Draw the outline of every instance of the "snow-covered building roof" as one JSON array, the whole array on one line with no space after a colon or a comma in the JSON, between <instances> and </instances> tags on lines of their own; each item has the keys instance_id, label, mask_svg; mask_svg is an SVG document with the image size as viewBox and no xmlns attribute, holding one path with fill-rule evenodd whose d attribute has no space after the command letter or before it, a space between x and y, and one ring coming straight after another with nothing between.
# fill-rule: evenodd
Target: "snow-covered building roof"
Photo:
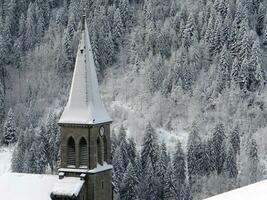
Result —
<instances>
[{"instance_id":1,"label":"snow-covered building roof","mask_svg":"<svg viewBox=\"0 0 267 200\"><path fill-rule=\"evenodd\" d=\"M267 180L265 180L260 182L259 182L246 186L240 188L227 192L221 194L205 199L206 200L266 200L267 198Z\"/></svg>"},{"instance_id":2,"label":"snow-covered building roof","mask_svg":"<svg viewBox=\"0 0 267 200\"><path fill-rule=\"evenodd\" d=\"M1 199L14 200L51 200L50 196L52 191L54 195L69 197L78 196L82 188L84 181L77 177L64 177L63 179L59 179L57 175L40 175L36 174L14 173L7 173L0 176L0 189Z\"/></svg>"},{"instance_id":3,"label":"snow-covered building roof","mask_svg":"<svg viewBox=\"0 0 267 200\"><path fill-rule=\"evenodd\" d=\"M113 166L109 164L108 164L105 162L103 162L103 165L97 164L97 167L89 170L90 169L83 169L67 168L61 168L60 167L59 172L72 172L87 173L92 174L105 171L113 169Z\"/></svg>"},{"instance_id":4,"label":"snow-covered building roof","mask_svg":"<svg viewBox=\"0 0 267 200\"><path fill-rule=\"evenodd\" d=\"M53 188L51 194L51 196L62 197L78 197L83 186L84 182L84 180L80 180L80 178L74 177L65 177L61 179L58 179Z\"/></svg>"},{"instance_id":5,"label":"snow-covered building roof","mask_svg":"<svg viewBox=\"0 0 267 200\"><path fill-rule=\"evenodd\" d=\"M100 97L97 77L93 54L86 22L84 22L83 27L80 41L78 49L72 82L71 88L67 105L66 106L59 121L59 124L97 124L107 122L111 122L111 119L108 114L106 110Z\"/></svg>"}]
</instances>

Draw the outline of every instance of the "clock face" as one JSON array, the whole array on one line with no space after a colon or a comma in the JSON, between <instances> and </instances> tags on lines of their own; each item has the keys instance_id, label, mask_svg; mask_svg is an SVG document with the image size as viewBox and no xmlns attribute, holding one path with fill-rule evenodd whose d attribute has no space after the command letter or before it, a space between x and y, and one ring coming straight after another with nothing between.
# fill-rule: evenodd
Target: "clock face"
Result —
<instances>
[{"instance_id":1,"label":"clock face","mask_svg":"<svg viewBox=\"0 0 267 200\"><path fill-rule=\"evenodd\" d=\"M100 127L99 133L101 137L104 135L105 131L104 127L102 127L104 126Z\"/></svg>"}]
</instances>

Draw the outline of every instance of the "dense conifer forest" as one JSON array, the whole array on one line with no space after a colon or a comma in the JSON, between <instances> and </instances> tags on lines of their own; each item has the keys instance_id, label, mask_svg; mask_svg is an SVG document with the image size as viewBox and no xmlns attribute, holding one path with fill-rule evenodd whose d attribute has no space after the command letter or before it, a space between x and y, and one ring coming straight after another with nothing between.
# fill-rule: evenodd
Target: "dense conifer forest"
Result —
<instances>
[{"instance_id":1,"label":"dense conifer forest","mask_svg":"<svg viewBox=\"0 0 267 200\"><path fill-rule=\"evenodd\" d=\"M0 0L0 130L1 146L16 146L12 158L12 170L16 172L39 173L57 173L59 152L59 129L57 122L68 97L79 38L81 17L85 12L87 20L102 96L113 121L112 141L113 179L117 199L125 200L142 199L146 200L163 199L191 200L201 199L258 181L266 178L267 160L267 92L266 88L267 52L267 1L260 0L76 0Z\"/></svg>"}]
</instances>

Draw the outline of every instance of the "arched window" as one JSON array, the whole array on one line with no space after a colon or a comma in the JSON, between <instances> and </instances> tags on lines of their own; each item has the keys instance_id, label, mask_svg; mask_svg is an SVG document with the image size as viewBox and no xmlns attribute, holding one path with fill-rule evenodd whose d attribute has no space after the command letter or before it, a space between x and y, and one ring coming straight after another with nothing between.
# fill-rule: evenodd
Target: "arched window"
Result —
<instances>
[{"instance_id":1,"label":"arched window","mask_svg":"<svg viewBox=\"0 0 267 200\"><path fill-rule=\"evenodd\" d=\"M102 165L102 150L101 141L99 137L97 140L97 162Z\"/></svg>"},{"instance_id":2,"label":"arched window","mask_svg":"<svg viewBox=\"0 0 267 200\"><path fill-rule=\"evenodd\" d=\"M105 135L103 138L104 155L104 161L107 162L107 155L108 157L107 152L107 140Z\"/></svg>"},{"instance_id":3,"label":"arched window","mask_svg":"<svg viewBox=\"0 0 267 200\"><path fill-rule=\"evenodd\" d=\"M85 139L86 138L82 138L80 141L79 145L79 149L80 153L79 151L80 155L79 153L80 157L80 167L87 167L88 165L88 154L87 147L87 143Z\"/></svg>"},{"instance_id":4,"label":"arched window","mask_svg":"<svg viewBox=\"0 0 267 200\"><path fill-rule=\"evenodd\" d=\"M67 149L67 165L70 167L75 167L76 163L75 146L75 142L73 138L71 136L68 140Z\"/></svg>"}]
</instances>

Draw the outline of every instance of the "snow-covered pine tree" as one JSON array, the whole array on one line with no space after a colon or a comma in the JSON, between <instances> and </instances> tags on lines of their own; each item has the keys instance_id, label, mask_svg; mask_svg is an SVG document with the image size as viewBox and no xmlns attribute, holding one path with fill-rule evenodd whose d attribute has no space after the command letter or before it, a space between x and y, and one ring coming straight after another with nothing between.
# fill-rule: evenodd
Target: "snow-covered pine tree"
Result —
<instances>
[{"instance_id":1,"label":"snow-covered pine tree","mask_svg":"<svg viewBox=\"0 0 267 200\"><path fill-rule=\"evenodd\" d=\"M157 196L161 199L163 199L165 195L165 191L163 190L167 189L165 187L167 183L165 182L166 180L167 169L168 165L170 162L170 158L168 154L167 153L166 143L164 142L163 141L160 147L160 153L158 161L156 163L155 174L157 178L155 178L156 182L157 192Z\"/></svg>"},{"instance_id":2,"label":"snow-covered pine tree","mask_svg":"<svg viewBox=\"0 0 267 200\"><path fill-rule=\"evenodd\" d=\"M144 175L139 185L139 187L141 191L142 199L147 200L155 200L158 198L157 195L157 178L156 178L154 169L152 165L151 159L152 158L148 157L145 164L143 173Z\"/></svg>"},{"instance_id":3,"label":"snow-covered pine tree","mask_svg":"<svg viewBox=\"0 0 267 200\"><path fill-rule=\"evenodd\" d=\"M152 126L150 122L149 122L146 127L145 130L144 137L142 145L141 153L141 157L142 167L144 171L146 167L147 166L149 165L147 163L149 159L154 170L157 162L159 158L159 151L158 138L156 134L155 130Z\"/></svg>"},{"instance_id":4,"label":"snow-covered pine tree","mask_svg":"<svg viewBox=\"0 0 267 200\"><path fill-rule=\"evenodd\" d=\"M202 154L202 148L201 139L199 135L199 132L197 124L194 122L192 126L192 129L189 136L187 147L187 154L188 172L189 180L190 184L193 184L194 180L194 177L199 175L201 166L201 158L202 157L198 156Z\"/></svg>"},{"instance_id":5,"label":"snow-covered pine tree","mask_svg":"<svg viewBox=\"0 0 267 200\"><path fill-rule=\"evenodd\" d=\"M259 87L260 86L264 84L265 78L264 70L262 68L262 58L259 40L258 38L254 43L252 47L251 58L250 56L248 72L249 80L248 79L249 84L248 87L250 91L254 91L258 89Z\"/></svg>"},{"instance_id":6,"label":"snow-covered pine tree","mask_svg":"<svg viewBox=\"0 0 267 200\"><path fill-rule=\"evenodd\" d=\"M239 126L236 126L230 133L230 143L233 148L233 150L235 154L239 154L240 150L240 139L241 141L240 136L240 130Z\"/></svg>"},{"instance_id":7,"label":"snow-covered pine tree","mask_svg":"<svg viewBox=\"0 0 267 200\"><path fill-rule=\"evenodd\" d=\"M182 189L185 183L186 177L186 166L185 155L181 146L181 143L178 141L175 148L175 152L173 156L173 160L172 162L173 168L172 166L173 172L173 176L176 196L179 198L180 196L181 198L183 194L183 190Z\"/></svg>"},{"instance_id":8,"label":"snow-covered pine tree","mask_svg":"<svg viewBox=\"0 0 267 200\"><path fill-rule=\"evenodd\" d=\"M63 42L64 46L63 50L64 52L65 57L66 55L66 60L65 64L69 70L70 68L71 70L74 60L73 44L73 40L75 29L74 23L75 23L74 19L74 15L70 15L72 16L69 16L68 24L66 30L64 32Z\"/></svg>"},{"instance_id":9,"label":"snow-covered pine tree","mask_svg":"<svg viewBox=\"0 0 267 200\"><path fill-rule=\"evenodd\" d=\"M25 48L28 49L32 49L34 46L36 42L36 31L35 27L36 21L36 3L30 3L27 12L26 26L25 43Z\"/></svg>"},{"instance_id":10,"label":"snow-covered pine tree","mask_svg":"<svg viewBox=\"0 0 267 200\"><path fill-rule=\"evenodd\" d=\"M194 43L192 42L196 42L197 38L196 29L195 20L193 14L190 14L188 19L184 30L183 31L182 42L184 47L187 49Z\"/></svg>"},{"instance_id":11,"label":"snow-covered pine tree","mask_svg":"<svg viewBox=\"0 0 267 200\"><path fill-rule=\"evenodd\" d=\"M47 120L46 127L46 134L48 137L48 152L47 156L48 162L52 172L54 171L54 167L58 166L57 165L58 158L59 154L59 128L57 124L57 118L55 114L54 113L50 113Z\"/></svg>"},{"instance_id":12,"label":"snow-covered pine tree","mask_svg":"<svg viewBox=\"0 0 267 200\"><path fill-rule=\"evenodd\" d=\"M120 199L123 200L134 200L138 199L137 194L137 192L138 180L134 170L133 166L131 162L130 161L127 167L122 180L122 184L120 194Z\"/></svg>"},{"instance_id":13,"label":"snow-covered pine tree","mask_svg":"<svg viewBox=\"0 0 267 200\"><path fill-rule=\"evenodd\" d=\"M244 94L245 93L246 93L248 88L249 72L248 74L249 62L248 58L245 58L242 63L241 66L239 74L239 82L240 88Z\"/></svg>"},{"instance_id":14,"label":"snow-covered pine tree","mask_svg":"<svg viewBox=\"0 0 267 200\"><path fill-rule=\"evenodd\" d=\"M222 51L220 55L220 58L218 66L217 75L217 91L220 93L226 88L230 86L230 55L227 48L227 45L225 44Z\"/></svg>"},{"instance_id":15,"label":"snow-covered pine tree","mask_svg":"<svg viewBox=\"0 0 267 200\"><path fill-rule=\"evenodd\" d=\"M48 163L47 150L47 145L46 143L47 141L44 136L40 135L36 136L36 143L34 155L35 159L35 163L36 169L35 173L41 174L45 173L46 168ZM40 134L46 134L46 132L43 132L41 129Z\"/></svg>"},{"instance_id":16,"label":"snow-covered pine tree","mask_svg":"<svg viewBox=\"0 0 267 200\"><path fill-rule=\"evenodd\" d=\"M19 172L19 173L23 172L23 166L25 154L27 147L25 144L25 139L23 130L22 132L21 130L18 141L17 146L12 155L12 162L11 167L13 172Z\"/></svg>"},{"instance_id":17,"label":"snow-covered pine tree","mask_svg":"<svg viewBox=\"0 0 267 200\"><path fill-rule=\"evenodd\" d=\"M124 29L121 17L120 10L118 7L115 11L114 15L113 26L113 37L116 51L117 50L118 50L121 44L122 44L124 32Z\"/></svg>"},{"instance_id":18,"label":"snow-covered pine tree","mask_svg":"<svg viewBox=\"0 0 267 200\"><path fill-rule=\"evenodd\" d=\"M248 34L246 31L242 36L243 38L244 39L240 40L240 49L238 58L239 58L241 62L246 58L244 57L249 57L250 55L251 47Z\"/></svg>"},{"instance_id":19,"label":"snow-covered pine tree","mask_svg":"<svg viewBox=\"0 0 267 200\"><path fill-rule=\"evenodd\" d=\"M19 20L19 30L18 34L17 45L19 48L18 48L21 53L22 53L22 55L25 50L26 34L26 18L24 14L22 13Z\"/></svg>"},{"instance_id":20,"label":"snow-covered pine tree","mask_svg":"<svg viewBox=\"0 0 267 200\"><path fill-rule=\"evenodd\" d=\"M222 40L223 36L223 20L221 16L219 15L218 15L215 22L215 32L213 33L214 37L214 38L211 42L211 49L210 49L212 53L212 55L216 55L216 54L220 53L223 46Z\"/></svg>"},{"instance_id":21,"label":"snow-covered pine tree","mask_svg":"<svg viewBox=\"0 0 267 200\"><path fill-rule=\"evenodd\" d=\"M227 153L223 169L223 172L227 177L232 178L236 178L238 174L237 164L236 157L236 153L234 149L234 148L230 142L229 145L226 155Z\"/></svg>"},{"instance_id":22,"label":"snow-covered pine tree","mask_svg":"<svg viewBox=\"0 0 267 200\"><path fill-rule=\"evenodd\" d=\"M7 145L14 143L17 141L17 135L16 128L15 124L13 111L11 107L10 109L7 116L6 120L4 124L4 143Z\"/></svg>"},{"instance_id":23,"label":"snow-covered pine tree","mask_svg":"<svg viewBox=\"0 0 267 200\"><path fill-rule=\"evenodd\" d=\"M239 73L241 66L240 67L240 62L237 56L234 60L233 65L232 63L231 74L231 84L235 89L236 85L238 85L239 81Z\"/></svg>"},{"instance_id":24,"label":"snow-covered pine tree","mask_svg":"<svg viewBox=\"0 0 267 200\"><path fill-rule=\"evenodd\" d=\"M2 84L0 81L0 126L4 120L5 112L5 100L4 89ZM0 42L1 44L1 40Z\"/></svg>"},{"instance_id":25,"label":"snow-covered pine tree","mask_svg":"<svg viewBox=\"0 0 267 200\"><path fill-rule=\"evenodd\" d=\"M45 30L45 20L44 15L41 8L39 6L41 5L37 5L36 12L37 23L36 30L37 37L37 41L41 42L42 37L44 36Z\"/></svg>"},{"instance_id":26,"label":"snow-covered pine tree","mask_svg":"<svg viewBox=\"0 0 267 200\"><path fill-rule=\"evenodd\" d=\"M233 56L237 56L238 52L239 52L238 49L238 34L239 26L236 19L235 19L232 24L231 29L231 31L229 39L229 45L228 45L230 49L231 53Z\"/></svg>"},{"instance_id":27,"label":"snow-covered pine tree","mask_svg":"<svg viewBox=\"0 0 267 200\"><path fill-rule=\"evenodd\" d=\"M251 137L250 136L248 143L248 162L249 174L250 183L254 183L258 181L259 167L258 147L255 139Z\"/></svg>"},{"instance_id":28,"label":"snow-covered pine tree","mask_svg":"<svg viewBox=\"0 0 267 200\"><path fill-rule=\"evenodd\" d=\"M131 162L134 167L136 163L137 152L136 145L136 144L135 140L133 138L129 138L128 141L127 150L128 154L128 158L130 162Z\"/></svg>"},{"instance_id":29,"label":"snow-covered pine tree","mask_svg":"<svg viewBox=\"0 0 267 200\"><path fill-rule=\"evenodd\" d=\"M214 162L215 169L218 174L220 174L222 171L226 156L225 142L226 138L224 126L222 123L218 123L215 127L212 137L211 141L212 143L212 155Z\"/></svg>"},{"instance_id":30,"label":"snow-covered pine tree","mask_svg":"<svg viewBox=\"0 0 267 200\"><path fill-rule=\"evenodd\" d=\"M115 148L115 153L112 161L113 167L114 172L113 181L115 188L116 191L120 191L121 187L121 182L123 178L123 173L125 172L124 165L123 167L124 163L122 153L120 147L121 146L117 146L116 150Z\"/></svg>"}]
</instances>

